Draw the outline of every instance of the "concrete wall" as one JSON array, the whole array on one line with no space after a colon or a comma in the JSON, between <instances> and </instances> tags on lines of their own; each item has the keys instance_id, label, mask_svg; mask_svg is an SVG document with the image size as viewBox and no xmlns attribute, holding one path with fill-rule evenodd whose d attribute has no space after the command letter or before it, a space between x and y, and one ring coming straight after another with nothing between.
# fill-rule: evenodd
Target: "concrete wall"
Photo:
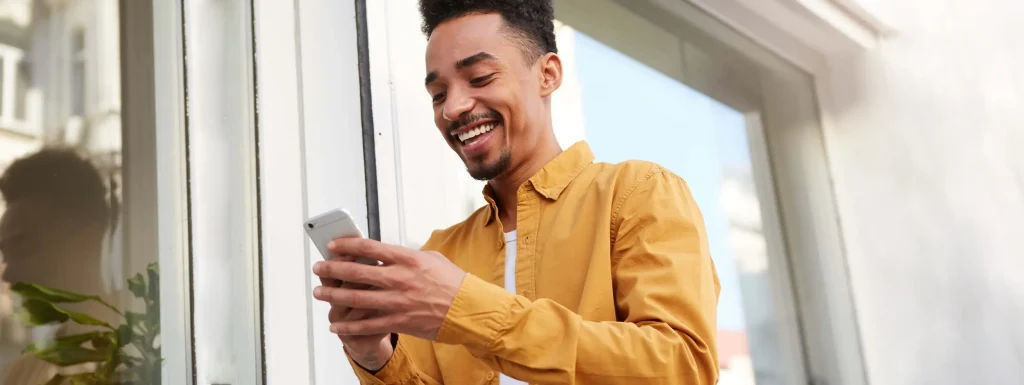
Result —
<instances>
[{"instance_id":1,"label":"concrete wall","mask_svg":"<svg viewBox=\"0 0 1024 385\"><path fill-rule=\"evenodd\" d=\"M825 130L868 373L871 384L1024 384L1024 93L1024 30L1024 4L1000 0L904 0L872 3L874 10L899 31L859 57L835 60L819 83L826 123Z\"/></svg>"}]
</instances>

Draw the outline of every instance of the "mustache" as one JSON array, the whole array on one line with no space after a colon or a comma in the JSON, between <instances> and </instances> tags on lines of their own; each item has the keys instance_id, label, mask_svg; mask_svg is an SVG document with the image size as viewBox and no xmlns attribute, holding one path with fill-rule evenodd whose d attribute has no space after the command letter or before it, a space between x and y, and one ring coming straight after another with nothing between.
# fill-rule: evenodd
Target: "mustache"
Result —
<instances>
[{"instance_id":1,"label":"mustache","mask_svg":"<svg viewBox=\"0 0 1024 385\"><path fill-rule=\"evenodd\" d=\"M457 130L463 127L474 123L478 121L487 119L494 120L501 120L501 114L494 110L491 110L486 112L477 114L468 114L464 115L457 120L452 122L449 127L449 131L452 132Z\"/></svg>"}]
</instances>

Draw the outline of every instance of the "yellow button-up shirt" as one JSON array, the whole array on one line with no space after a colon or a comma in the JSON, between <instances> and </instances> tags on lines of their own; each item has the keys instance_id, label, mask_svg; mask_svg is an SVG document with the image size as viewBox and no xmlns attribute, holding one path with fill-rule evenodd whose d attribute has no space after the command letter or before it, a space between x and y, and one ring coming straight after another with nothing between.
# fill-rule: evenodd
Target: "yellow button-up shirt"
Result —
<instances>
[{"instance_id":1,"label":"yellow button-up shirt","mask_svg":"<svg viewBox=\"0 0 1024 385\"><path fill-rule=\"evenodd\" d=\"M670 384L709 385L717 383L718 369L715 342L717 300L720 288L709 250L703 219L684 180L654 163L633 161L616 164L596 163L589 147L583 141L566 150L520 187L517 194L517 226L516 294L504 290L504 234L491 193L484 189L488 204L454 227L435 232L422 249L439 251L468 273L434 342L401 335L391 360L374 375L352 364L363 384L497 384L499 372L532 384Z\"/></svg>"}]
</instances>

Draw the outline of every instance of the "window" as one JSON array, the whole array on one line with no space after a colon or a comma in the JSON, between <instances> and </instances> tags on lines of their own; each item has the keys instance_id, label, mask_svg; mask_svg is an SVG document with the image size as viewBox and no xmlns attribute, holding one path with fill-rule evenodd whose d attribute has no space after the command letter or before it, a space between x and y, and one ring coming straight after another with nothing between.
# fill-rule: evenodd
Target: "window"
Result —
<instances>
[{"instance_id":1,"label":"window","mask_svg":"<svg viewBox=\"0 0 1024 385\"><path fill-rule=\"evenodd\" d=\"M586 139L600 160L614 163L634 159L654 161L686 179L703 215L711 250L722 287L718 310L718 342L721 376L720 385L788 384L781 359L784 355L778 345L780 323L786 318L773 307L773 272L769 267L762 205L758 195L747 129L750 125L746 115L619 51L563 24L557 32L559 46L571 84L561 90L553 103L556 120L563 123L558 136L566 141ZM572 127L571 121L582 123L582 127Z\"/></svg>"},{"instance_id":2,"label":"window","mask_svg":"<svg viewBox=\"0 0 1024 385\"><path fill-rule=\"evenodd\" d=\"M1 48L0 120L6 129L12 121L45 121L44 130L11 134L0 128L0 255L0 384L77 383L82 377L111 367L116 375L131 375L139 383L158 383L163 372L172 374L163 383L183 383L173 373L185 373L186 356L178 354L188 342L176 326L185 324L186 279L181 279L182 251L187 249L180 223L187 222L187 211L178 192L184 191L183 148L175 145L174 118L153 109L174 106L174 88L159 85L153 67L175 62L162 56L174 56L175 36L161 33L154 25L175 25L173 20L153 21L153 7L143 2L120 2L82 1L56 2L37 0L11 5L33 10L25 23L5 24L0 41L24 41L26 45L13 56ZM61 131L88 111L106 111L75 135ZM86 50L104 66L85 66ZM86 79L97 79L95 93L86 93ZM83 26L93 31L87 45ZM172 20L174 12L162 13Z\"/></svg>"},{"instance_id":3,"label":"window","mask_svg":"<svg viewBox=\"0 0 1024 385\"><path fill-rule=\"evenodd\" d=\"M5 279L0 286L0 384L46 383L55 370L68 374L94 370L116 355L134 366L146 359L165 384L333 383L347 372L341 347L327 330L327 307L312 300L310 266L316 257L300 227L307 214L341 206L364 218L376 217L367 201L367 172L363 143L371 126L363 127L353 3L256 0L250 2L30 0L0 8L0 22L16 7L26 20L0 32L0 42L24 41L27 45L0 51L0 175L10 171L0 209L0 268ZM104 332L106 327L65 322L58 313L46 312L27 323L19 314L52 306L29 289L42 284L103 299L53 305L84 313L111 325L146 323L134 331L151 337L159 329L158 344L143 343L144 355L137 349L100 351L111 346L100 339L75 344L66 337L89 331ZM34 343L86 357L88 362L48 363L24 347ZM33 133L11 124L11 120L32 122ZM368 219L361 224L372 233L376 227Z\"/></svg>"},{"instance_id":4,"label":"window","mask_svg":"<svg viewBox=\"0 0 1024 385\"><path fill-rule=\"evenodd\" d=\"M33 126L29 121L27 112L32 101L29 96L29 81L28 72L30 64L25 60L25 52L19 48L0 44L0 129L4 129L24 135L39 136L38 126Z\"/></svg>"},{"instance_id":5,"label":"window","mask_svg":"<svg viewBox=\"0 0 1024 385\"><path fill-rule=\"evenodd\" d=\"M18 121L26 121L28 118L29 105L30 69L30 63L23 61L16 66L14 97L16 101L14 115L14 119ZM0 101L1 106L3 101Z\"/></svg>"}]
</instances>

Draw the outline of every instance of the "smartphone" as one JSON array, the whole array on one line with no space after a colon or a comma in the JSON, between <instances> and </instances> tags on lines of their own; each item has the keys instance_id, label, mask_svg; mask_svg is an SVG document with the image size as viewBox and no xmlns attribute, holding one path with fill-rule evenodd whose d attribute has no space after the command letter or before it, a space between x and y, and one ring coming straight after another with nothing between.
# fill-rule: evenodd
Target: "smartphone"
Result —
<instances>
[{"instance_id":1,"label":"smartphone","mask_svg":"<svg viewBox=\"0 0 1024 385\"><path fill-rule=\"evenodd\" d=\"M324 260L329 260L334 255L328 248L328 244L335 239L346 237L358 237L362 238L363 234L351 215L346 209L334 209L324 213L313 217L307 220L304 225L307 234L319 251ZM360 257L356 262L375 266L379 264L378 261Z\"/></svg>"}]
</instances>

